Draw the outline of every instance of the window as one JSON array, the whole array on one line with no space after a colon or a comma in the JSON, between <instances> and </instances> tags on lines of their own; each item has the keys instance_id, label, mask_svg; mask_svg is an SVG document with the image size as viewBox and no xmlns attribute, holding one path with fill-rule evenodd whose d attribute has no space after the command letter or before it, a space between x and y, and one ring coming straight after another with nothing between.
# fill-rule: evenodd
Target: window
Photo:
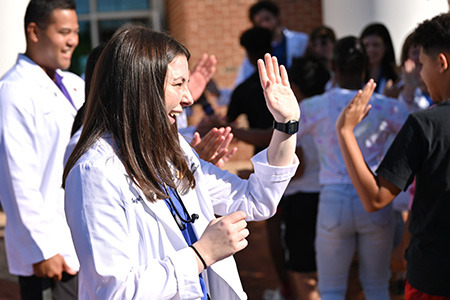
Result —
<instances>
[{"instance_id":1,"label":"window","mask_svg":"<svg viewBox=\"0 0 450 300\"><path fill-rule=\"evenodd\" d=\"M91 49L102 43L107 42L117 29L124 24L129 22L142 24L156 30L162 30L164 21L164 13L163 0L75 0L77 5L77 11L80 28L79 39L79 44L74 53L70 70L75 73L80 75L84 73L86 61Z\"/></svg>"}]
</instances>

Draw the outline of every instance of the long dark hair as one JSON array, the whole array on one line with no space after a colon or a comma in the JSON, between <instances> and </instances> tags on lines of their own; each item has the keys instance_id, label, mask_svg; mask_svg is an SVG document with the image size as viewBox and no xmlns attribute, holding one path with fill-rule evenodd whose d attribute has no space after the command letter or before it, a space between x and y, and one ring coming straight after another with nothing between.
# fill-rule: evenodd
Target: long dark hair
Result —
<instances>
[{"instance_id":1,"label":"long dark hair","mask_svg":"<svg viewBox=\"0 0 450 300\"><path fill-rule=\"evenodd\" d=\"M67 162L63 176L63 186L70 170L78 159L105 133L110 133L117 146L117 152L130 178L138 185L149 200L163 199L168 197L163 186L165 184L174 188L178 185L183 193L195 185L195 179L187 164L178 139L176 124L170 124L165 107L164 91L167 68L175 57L183 54L188 60L190 55L186 48L168 35L140 26L133 25L119 30L107 44L100 57L94 71L83 128L80 139ZM180 185L176 184L173 168L175 168Z\"/></svg>"},{"instance_id":2,"label":"long dark hair","mask_svg":"<svg viewBox=\"0 0 450 300\"><path fill-rule=\"evenodd\" d=\"M400 64L402 67L407 60L408 60L409 56L409 51L412 46L416 45L413 41L413 33L410 33L406 38L402 46L401 53L401 57Z\"/></svg>"},{"instance_id":3,"label":"long dark hair","mask_svg":"<svg viewBox=\"0 0 450 300\"><path fill-rule=\"evenodd\" d=\"M362 41L365 37L372 35L379 36L383 41L386 50L381 63L383 69L384 75L387 79L391 79L395 82L398 78L398 74L397 74L395 54L393 45L391 37L388 30L386 26L380 23L373 23L365 27L361 34L360 40ZM365 52L365 49L363 43L361 43L363 48ZM371 72L367 72L367 76L369 76ZM365 79L369 79L368 77Z\"/></svg>"}]
</instances>

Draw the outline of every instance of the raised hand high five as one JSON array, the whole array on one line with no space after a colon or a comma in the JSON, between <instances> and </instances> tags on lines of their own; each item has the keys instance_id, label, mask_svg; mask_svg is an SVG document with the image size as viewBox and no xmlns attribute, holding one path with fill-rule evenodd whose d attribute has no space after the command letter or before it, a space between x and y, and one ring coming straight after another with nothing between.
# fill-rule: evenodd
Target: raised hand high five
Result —
<instances>
[{"instance_id":1,"label":"raised hand high five","mask_svg":"<svg viewBox=\"0 0 450 300\"><path fill-rule=\"evenodd\" d=\"M300 109L296 98L290 86L287 72L284 66L279 67L278 62L276 57L271 57L270 54L266 54L263 61L262 59L258 60L258 67L260 79L267 105L275 120L279 123L286 123L292 120L298 121L300 117ZM274 129L267 153L268 163L277 166L284 166L293 164L295 160L296 134L290 134Z\"/></svg>"},{"instance_id":2,"label":"raised hand high five","mask_svg":"<svg viewBox=\"0 0 450 300\"><path fill-rule=\"evenodd\" d=\"M278 62L276 57L266 54L263 61L262 59L258 60L258 68L260 77L261 85L263 89L267 105L275 120L281 123L285 123L291 120L299 120L300 116L300 111L298 102L290 86L287 72L284 66L278 66Z\"/></svg>"}]
</instances>

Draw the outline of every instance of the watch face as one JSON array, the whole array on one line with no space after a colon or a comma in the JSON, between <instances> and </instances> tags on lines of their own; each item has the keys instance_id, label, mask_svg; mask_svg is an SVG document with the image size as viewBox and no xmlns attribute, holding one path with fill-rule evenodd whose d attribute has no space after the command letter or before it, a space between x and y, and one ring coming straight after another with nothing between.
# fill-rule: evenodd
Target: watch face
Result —
<instances>
[{"instance_id":1,"label":"watch face","mask_svg":"<svg viewBox=\"0 0 450 300\"><path fill-rule=\"evenodd\" d=\"M298 127L299 123L298 121L294 121L292 120L288 122L287 127L287 133L289 134L293 134L297 132L298 131Z\"/></svg>"},{"instance_id":2,"label":"watch face","mask_svg":"<svg viewBox=\"0 0 450 300\"><path fill-rule=\"evenodd\" d=\"M298 130L299 122L294 120L292 120L286 123L279 123L275 121L274 120L274 124L273 128L282 132L289 134L294 134L299 131Z\"/></svg>"}]
</instances>

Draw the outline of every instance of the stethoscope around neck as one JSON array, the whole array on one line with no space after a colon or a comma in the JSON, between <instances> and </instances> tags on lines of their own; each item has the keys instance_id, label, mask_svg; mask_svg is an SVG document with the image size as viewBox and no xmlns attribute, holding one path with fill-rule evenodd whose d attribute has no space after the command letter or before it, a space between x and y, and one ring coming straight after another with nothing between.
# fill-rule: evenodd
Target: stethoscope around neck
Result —
<instances>
[{"instance_id":1,"label":"stethoscope around neck","mask_svg":"<svg viewBox=\"0 0 450 300\"><path fill-rule=\"evenodd\" d=\"M185 224L192 223L194 223L196 219L199 219L199 215L194 213L190 216L188 212L176 189L169 187L168 189L165 183L164 185L164 189L166 193L166 194L170 196L166 199L165 198L166 203L170 206L172 212L174 212L173 216L175 221L177 224L180 230L184 230L186 229ZM170 189L181 205L183 209L183 211L188 217L187 219L183 218L183 217L178 210L173 202L170 194L168 190L169 189Z\"/></svg>"}]
</instances>

